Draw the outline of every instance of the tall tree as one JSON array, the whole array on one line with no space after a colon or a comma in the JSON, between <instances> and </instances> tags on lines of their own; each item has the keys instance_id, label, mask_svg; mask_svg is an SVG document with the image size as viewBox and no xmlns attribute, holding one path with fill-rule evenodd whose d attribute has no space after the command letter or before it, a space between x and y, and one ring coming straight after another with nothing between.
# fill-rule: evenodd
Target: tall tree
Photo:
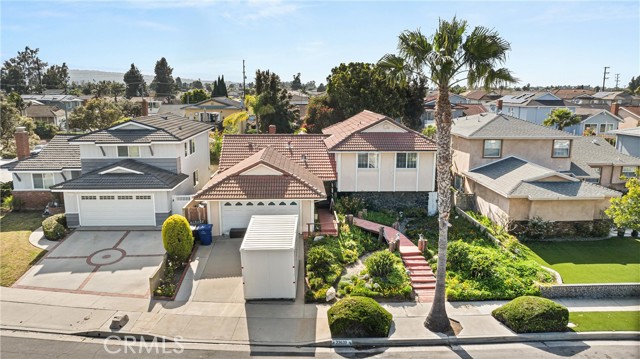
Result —
<instances>
[{"instance_id":1,"label":"tall tree","mask_svg":"<svg viewBox=\"0 0 640 359\"><path fill-rule=\"evenodd\" d=\"M114 97L114 101L117 102L118 100L118 95L122 94L125 90L125 85L119 82L112 81L110 85L110 91L111 93Z\"/></svg>"},{"instance_id":2,"label":"tall tree","mask_svg":"<svg viewBox=\"0 0 640 359\"><path fill-rule=\"evenodd\" d=\"M175 91L175 83L174 79L172 75L173 69L169 66L167 61L165 57L163 57L156 62L155 69L155 76L153 81L155 85L156 96L170 97L174 95Z\"/></svg>"},{"instance_id":3,"label":"tall tree","mask_svg":"<svg viewBox=\"0 0 640 359\"><path fill-rule=\"evenodd\" d=\"M320 83L317 88L317 92L322 92L326 91L326 86L322 83Z\"/></svg>"},{"instance_id":4,"label":"tall tree","mask_svg":"<svg viewBox=\"0 0 640 359\"><path fill-rule=\"evenodd\" d=\"M543 125L548 127L555 126L560 130L564 130L564 128L572 126L577 124L581 122L581 117L578 115L572 113L569 109L565 108L557 108L552 111L544 121Z\"/></svg>"},{"instance_id":5,"label":"tall tree","mask_svg":"<svg viewBox=\"0 0 640 359\"><path fill-rule=\"evenodd\" d=\"M90 131L108 127L122 118L123 114L120 107L113 103L101 98L95 98L88 101L85 105L75 108L68 120L68 127L72 129L86 130Z\"/></svg>"},{"instance_id":6,"label":"tall tree","mask_svg":"<svg viewBox=\"0 0 640 359\"><path fill-rule=\"evenodd\" d=\"M140 96L145 96L146 90L146 84L143 76L137 67L132 63L130 68L124 75L124 81L126 85L125 96L129 98Z\"/></svg>"},{"instance_id":7,"label":"tall tree","mask_svg":"<svg viewBox=\"0 0 640 359\"><path fill-rule=\"evenodd\" d=\"M0 153L3 158L12 158L16 156L14 135L16 127L23 126L30 135L29 141L32 146L37 144L39 139L34 133L35 128L35 124L32 119L21 115L20 110L15 105L16 99L7 99L4 95L0 95L0 113L2 114L0 117Z\"/></svg>"},{"instance_id":8,"label":"tall tree","mask_svg":"<svg viewBox=\"0 0 640 359\"><path fill-rule=\"evenodd\" d=\"M65 62L62 66L54 65L50 66L44 74L42 79L42 83L45 89L64 89L66 94L67 91L70 77L68 72L68 68Z\"/></svg>"},{"instance_id":9,"label":"tall tree","mask_svg":"<svg viewBox=\"0 0 640 359\"><path fill-rule=\"evenodd\" d=\"M180 90L182 90L183 86L183 85L182 81L180 77L176 77L175 81L176 87Z\"/></svg>"},{"instance_id":10,"label":"tall tree","mask_svg":"<svg viewBox=\"0 0 640 359\"><path fill-rule=\"evenodd\" d=\"M298 74L293 76L293 80L291 84L291 89L294 90L298 90L302 89L302 83L300 78L301 74L300 73L296 73Z\"/></svg>"},{"instance_id":11,"label":"tall tree","mask_svg":"<svg viewBox=\"0 0 640 359\"><path fill-rule=\"evenodd\" d=\"M399 35L398 54L387 54L377 64L385 69L393 82L404 83L417 79L426 86L429 80L438 88L438 97L435 111L437 154L438 224L439 228L438 251L438 261L434 302L424 324L430 330L437 332L445 332L452 331L445 305L447 250L449 218L451 207L451 125L452 117L449 97L450 87L465 80L471 89L481 84L487 89L498 84L516 82L510 71L505 68L498 68L505 60L511 45L499 36L497 32L484 27L476 27L467 35L467 21L458 20L454 17L451 21L441 20L434 36L430 40L419 31L405 31Z\"/></svg>"},{"instance_id":12,"label":"tall tree","mask_svg":"<svg viewBox=\"0 0 640 359\"><path fill-rule=\"evenodd\" d=\"M207 93L206 93L204 89L193 89L182 94L181 97L181 101L183 104L187 104L196 103L203 101L209 98Z\"/></svg>"},{"instance_id":13,"label":"tall tree","mask_svg":"<svg viewBox=\"0 0 640 359\"><path fill-rule=\"evenodd\" d=\"M203 84L200 79L193 81L191 85L193 89L202 89L204 88Z\"/></svg>"},{"instance_id":14,"label":"tall tree","mask_svg":"<svg viewBox=\"0 0 640 359\"><path fill-rule=\"evenodd\" d=\"M109 81L102 80L95 84L94 89L93 87L93 92L96 98L99 98L111 93L111 82Z\"/></svg>"},{"instance_id":15,"label":"tall tree","mask_svg":"<svg viewBox=\"0 0 640 359\"><path fill-rule=\"evenodd\" d=\"M326 93L318 96L312 97L309 100L307 111L304 121L304 126L306 129L307 133L321 133L322 129L345 119L344 115L335 107L330 102L329 96Z\"/></svg>"},{"instance_id":16,"label":"tall tree","mask_svg":"<svg viewBox=\"0 0 640 359\"><path fill-rule=\"evenodd\" d=\"M640 76L636 77L632 77L632 78L629 83L627 88L629 91L629 92L633 94L634 93L639 89L640 89Z\"/></svg>"},{"instance_id":17,"label":"tall tree","mask_svg":"<svg viewBox=\"0 0 640 359\"><path fill-rule=\"evenodd\" d=\"M639 232L640 230L640 168L635 173L635 177L628 178L625 187L629 190L624 196L611 199L611 206L605 210L606 215L610 217L618 228L628 228Z\"/></svg>"},{"instance_id":18,"label":"tall tree","mask_svg":"<svg viewBox=\"0 0 640 359\"><path fill-rule=\"evenodd\" d=\"M3 90L8 92L15 91L21 94L36 92L40 92L43 90L42 79L44 72L48 65L38 57L39 49L32 49L27 46L24 51L18 51L17 56L9 59L4 62L0 73L0 84Z\"/></svg>"},{"instance_id":19,"label":"tall tree","mask_svg":"<svg viewBox=\"0 0 640 359\"><path fill-rule=\"evenodd\" d=\"M282 87L279 76L269 71L256 70L256 102L253 107L258 120L258 128L260 132L266 132L271 124L275 125L278 132L285 133L289 133L293 132L294 123L299 117L299 110L289 102L292 97L285 88Z\"/></svg>"}]
</instances>

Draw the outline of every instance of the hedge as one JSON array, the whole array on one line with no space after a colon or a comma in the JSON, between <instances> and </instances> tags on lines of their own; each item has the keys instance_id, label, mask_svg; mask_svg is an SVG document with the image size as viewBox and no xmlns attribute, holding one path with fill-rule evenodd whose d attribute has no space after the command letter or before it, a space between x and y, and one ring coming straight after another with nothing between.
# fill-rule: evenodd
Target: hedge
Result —
<instances>
[{"instance_id":1,"label":"hedge","mask_svg":"<svg viewBox=\"0 0 640 359\"><path fill-rule=\"evenodd\" d=\"M328 320L330 329L332 336L341 337L387 337L392 323L392 314L379 305L375 300L365 297L353 296L347 298L341 299L328 310Z\"/></svg>"},{"instance_id":2,"label":"hedge","mask_svg":"<svg viewBox=\"0 0 640 359\"><path fill-rule=\"evenodd\" d=\"M168 256L180 262L185 262L189 257L193 248L194 242L194 238L188 221L185 217L176 214L167 218L163 224L162 229L162 236L163 244Z\"/></svg>"},{"instance_id":3,"label":"hedge","mask_svg":"<svg viewBox=\"0 0 640 359\"><path fill-rule=\"evenodd\" d=\"M527 296L523 296L517 298L493 311L492 316L517 333L548 332L558 332L566 330L569 318L569 313L567 308L548 299L539 297Z\"/></svg>"},{"instance_id":4,"label":"hedge","mask_svg":"<svg viewBox=\"0 0 640 359\"><path fill-rule=\"evenodd\" d=\"M62 239L66 235L67 231L67 225L66 218L65 214L57 214L47 218L42 222L42 226L45 237L49 240L56 241Z\"/></svg>"}]
</instances>

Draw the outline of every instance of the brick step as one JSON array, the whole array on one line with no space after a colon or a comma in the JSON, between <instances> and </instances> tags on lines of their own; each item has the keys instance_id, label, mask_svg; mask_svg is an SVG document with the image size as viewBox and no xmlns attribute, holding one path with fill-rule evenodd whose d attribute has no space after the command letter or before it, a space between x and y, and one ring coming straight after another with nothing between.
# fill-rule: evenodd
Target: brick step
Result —
<instances>
[{"instance_id":1,"label":"brick step","mask_svg":"<svg viewBox=\"0 0 640 359\"><path fill-rule=\"evenodd\" d=\"M409 265L405 264L405 268L411 272L416 271L431 271L431 268L425 263L421 264L415 265Z\"/></svg>"},{"instance_id":2,"label":"brick step","mask_svg":"<svg viewBox=\"0 0 640 359\"><path fill-rule=\"evenodd\" d=\"M421 259L422 260L417 259L415 260L403 260L405 266L413 267L418 266L426 266L428 265L426 261L427 260Z\"/></svg>"},{"instance_id":3,"label":"brick step","mask_svg":"<svg viewBox=\"0 0 640 359\"><path fill-rule=\"evenodd\" d=\"M411 275L410 278L411 282L414 283L434 283L436 282L436 278L432 276L419 276Z\"/></svg>"},{"instance_id":4,"label":"brick step","mask_svg":"<svg viewBox=\"0 0 640 359\"><path fill-rule=\"evenodd\" d=\"M424 257L420 255L403 255L402 258L404 261L409 260L424 260L426 261Z\"/></svg>"},{"instance_id":5,"label":"brick step","mask_svg":"<svg viewBox=\"0 0 640 359\"><path fill-rule=\"evenodd\" d=\"M414 290L425 289L434 289L435 291L435 282L427 283L413 283L412 281L412 288L413 286Z\"/></svg>"},{"instance_id":6,"label":"brick step","mask_svg":"<svg viewBox=\"0 0 640 359\"><path fill-rule=\"evenodd\" d=\"M424 290L414 290L415 295L418 297L429 297L433 298L435 295L435 290L426 290L422 289Z\"/></svg>"},{"instance_id":7,"label":"brick step","mask_svg":"<svg viewBox=\"0 0 640 359\"><path fill-rule=\"evenodd\" d=\"M399 250L400 254L404 257L405 256L417 256L421 255L420 250L419 252L416 248L415 251L413 248L405 247L400 247Z\"/></svg>"},{"instance_id":8,"label":"brick step","mask_svg":"<svg viewBox=\"0 0 640 359\"><path fill-rule=\"evenodd\" d=\"M435 274L430 270L427 268L419 270L410 269L410 273L409 271L410 276L427 276L434 277L435 279Z\"/></svg>"}]
</instances>

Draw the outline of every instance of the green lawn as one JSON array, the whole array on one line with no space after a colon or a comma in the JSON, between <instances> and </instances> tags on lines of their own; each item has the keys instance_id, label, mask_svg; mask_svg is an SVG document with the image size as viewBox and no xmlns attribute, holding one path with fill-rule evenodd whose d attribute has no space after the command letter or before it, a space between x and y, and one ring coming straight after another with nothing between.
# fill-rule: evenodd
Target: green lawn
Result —
<instances>
[{"instance_id":1,"label":"green lawn","mask_svg":"<svg viewBox=\"0 0 640 359\"><path fill-rule=\"evenodd\" d=\"M12 212L0 216L0 286L10 286L38 260L38 259L47 252L31 245L28 240L31 232L40 226L43 219L40 212Z\"/></svg>"},{"instance_id":2,"label":"green lawn","mask_svg":"<svg viewBox=\"0 0 640 359\"><path fill-rule=\"evenodd\" d=\"M571 312L569 316L569 322L577 326L571 329L576 332L597 331L640 331L640 311L615 311L613 312Z\"/></svg>"},{"instance_id":3,"label":"green lawn","mask_svg":"<svg viewBox=\"0 0 640 359\"><path fill-rule=\"evenodd\" d=\"M585 283L609 283L640 282L640 239L615 237L603 240L587 241L539 242L524 242L534 253L529 254L532 259L559 272L564 283L568 284Z\"/></svg>"}]
</instances>

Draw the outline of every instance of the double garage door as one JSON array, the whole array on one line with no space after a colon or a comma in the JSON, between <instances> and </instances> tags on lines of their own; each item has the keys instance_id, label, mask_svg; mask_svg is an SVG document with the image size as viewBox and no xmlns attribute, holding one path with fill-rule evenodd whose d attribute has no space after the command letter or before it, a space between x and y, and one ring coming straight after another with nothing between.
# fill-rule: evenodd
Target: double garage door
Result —
<instances>
[{"instance_id":1,"label":"double garage door","mask_svg":"<svg viewBox=\"0 0 640 359\"><path fill-rule=\"evenodd\" d=\"M80 222L80 226L156 226L153 194L117 193L104 193L102 194L84 194L79 196Z\"/></svg>"},{"instance_id":2,"label":"double garage door","mask_svg":"<svg viewBox=\"0 0 640 359\"><path fill-rule=\"evenodd\" d=\"M222 233L228 233L231 228L247 228L249 224L252 215L300 215L300 201L284 200L262 200L260 201L233 201L221 202L222 208Z\"/></svg>"}]
</instances>

